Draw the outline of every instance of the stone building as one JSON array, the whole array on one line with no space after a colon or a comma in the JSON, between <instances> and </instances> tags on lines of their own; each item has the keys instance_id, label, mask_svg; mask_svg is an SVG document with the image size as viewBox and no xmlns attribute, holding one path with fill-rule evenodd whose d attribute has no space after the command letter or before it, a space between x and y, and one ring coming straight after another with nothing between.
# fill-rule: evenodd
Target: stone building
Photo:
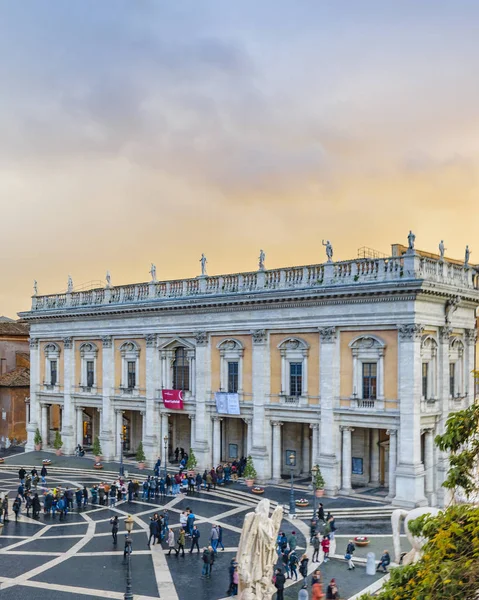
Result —
<instances>
[{"instance_id":1,"label":"stone building","mask_svg":"<svg viewBox=\"0 0 479 600\"><path fill-rule=\"evenodd\" d=\"M469 264L415 251L412 238L407 248L395 245L391 258L367 258L333 262L330 244L327 263L270 270L264 268L264 253L258 271L214 276L204 274L191 279L158 282L152 265L152 282L112 287L109 274L104 288L75 292L70 281L68 293L33 297L31 311L20 314L31 326L31 402L28 447L32 449L34 431L39 426L45 440L53 408L61 411L61 430L66 453L98 435L106 458L119 458L122 432L126 448L135 449L141 439L149 461L173 452L176 447L193 448L201 468L251 453L260 481L277 480L291 471L309 474L312 464L320 464L328 494L350 494L359 486L387 488L390 501L408 507L446 502L442 486L448 459L434 447L434 436L443 429L448 414L474 402L475 314L479 301L478 274ZM184 401L179 409L165 407L164 390ZM217 392L225 393L226 402L239 400L239 410L224 409Z\"/></svg>"},{"instance_id":2,"label":"stone building","mask_svg":"<svg viewBox=\"0 0 479 600\"><path fill-rule=\"evenodd\" d=\"M0 317L0 446L4 446L7 439L11 440L15 438L19 441L26 441L27 404L30 386L29 363L29 329L27 325L5 317Z\"/></svg>"}]
</instances>

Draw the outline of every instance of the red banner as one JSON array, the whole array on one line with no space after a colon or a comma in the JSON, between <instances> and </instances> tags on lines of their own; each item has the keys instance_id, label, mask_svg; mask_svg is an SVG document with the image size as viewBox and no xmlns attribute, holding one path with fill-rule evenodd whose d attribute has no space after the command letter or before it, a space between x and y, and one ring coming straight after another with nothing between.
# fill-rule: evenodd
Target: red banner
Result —
<instances>
[{"instance_id":1,"label":"red banner","mask_svg":"<svg viewBox=\"0 0 479 600\"><path fill-rule=\"evenodd\" d=\"M183 409L183 392L180 390L172 390L162 389L162 397L165 407L169 409Z\"/></svg>"}]
</instances>

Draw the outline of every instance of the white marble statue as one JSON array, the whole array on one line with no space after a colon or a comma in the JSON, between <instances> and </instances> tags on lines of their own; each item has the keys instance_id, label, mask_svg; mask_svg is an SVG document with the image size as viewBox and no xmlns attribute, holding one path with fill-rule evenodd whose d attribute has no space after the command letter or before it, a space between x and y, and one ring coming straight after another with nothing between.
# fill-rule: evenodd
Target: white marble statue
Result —
<instances>
[{"instance_id":1,"label":"white marble statue","mask_svg":"<svg viewBox=\"0 0 479 600\"><path fill-rule=\"evenodd\" d=\"M470 252L469 247L470 246L466 245L465 253L465 257L464 266L467 267L469 266L469 263L471 251Z\"/></svg>"},{"instance_id":2,"label":"white marble statue","mask_svg":"<svg viewBox=\"0 0 479 600\"><path fill-rule=\"evenodd\" d=\"M280 505L276 507L271 517L269 517L270 503L268 499L264 499L259 503L254 512L248 513L245 517L237 554L239 581L238 600L261 600L270 599L276 590L272 582L273 568L277 561L276 546L276 541L283 515L283 509Z\"/></svg>"},{"instance_id":3,"label":"white marble statue","mask_svg":"<svg viewBox=\"0 0 479 600\"><path fill-rule=\"evenodd\" d=\"M152 282L156 282L157 281L156 268L156 264L155 266L152 262L151 264L150 270L151 280Z\"/></svg>"},{"instance_id":4,"label":"white marble statue","mask_svg":"<svg viewBox=\"0 0 479 600\"><path fill-rule=\"evenodd\" d=\"M202 276L206 276L207 275L206 268L207 260L205 254L203 253L200 260L201 266L201 274Z\"/></svg>"},{"instance_id":5,"label":"white marble statue","mask_svg":"<svg viewBox=\"0 0 479 600\"><path fill-rule=\"evenodd\" d=\"M38 295L38 287L37 280L34 280L33 289L33 295L36 296Z\"/></svg>"},{"instance_id":6,"label":"white marble statue","mask_svg":"<svg viewBox=\"0 0 479 600\"><path fill-rule=\"evenodd\" d=\"M110 270L107 270L106 275L106 288L110 288L111 286L111 275L109 271Z\"/></svg>"},{"instance_id":7,"label":"white marble statue","mask_svg":"<svg viewBox=\"0 0 479 600\"><path fill-rule=\"evenodd\" d=\"M442 239L439 245L440 261L444 260L444 256L445 252L446 249L444 245L444 241Z\"/></svg>"},{"instance_id":8,"label":"white marble statue","mask_svg":"<svg viewBox=\"0 0 479 600\"><path fill-rule=\"evenodd\" d=\"M415 241L416 237L414 233L413 233L411 229L408 235L408 250L412 252L415 248Z\"/></svg>"},{"instance_id":9,"label":"white marble statue","mask_svg":"<svg viewBox=\"0 0 479 600\"><path fill-rule=\"evenodd\" d=\"M265 254L263 250L261 248L259 258L259 270L264 270L265 268Z\"/></svg>"},{"instance_id":10,"label":"white marble statue","mask_svg":"<svg viewBox=\"0 0 479 600\"><path fill-rule=\"evenodd\" d=\"M325 244L324 240L323 239L322 241L322 245L326 247L326 251L328 262L331 262L333 258L333 249L332 245L328 239Z\"/></svg>"},{"instance_id":11,"label":"white marble statue","mask_svg":"<svg viewBox=\"0 0 479 600\"><path fill-rule=\"evenodd\" d=\"M71 275L68 276L67 292L69 293L73 292L73 281Z\"/></svg>"},{"instance_id":12,"label":"white marble statue","mask_svg":"<svg viewBox=\"0 0 479 600\"><path fill-rule=\"evenodd\" d=\"M405 555L402 562L403 565L414 564L422 557L422 548L426 542L426 538L414 536L410 531L408 526L409 522L423 515L428 514L435 516L441 511L437 508L431 507L420 507L408 511L401 509L394 510L391 515L391 520L393 537L393 541L395 557L395 562L399 564L401 555L400 536L400 525L403 518L404 520L404 527L406 535L413 549Z\"/></svg>"}]
</instances>

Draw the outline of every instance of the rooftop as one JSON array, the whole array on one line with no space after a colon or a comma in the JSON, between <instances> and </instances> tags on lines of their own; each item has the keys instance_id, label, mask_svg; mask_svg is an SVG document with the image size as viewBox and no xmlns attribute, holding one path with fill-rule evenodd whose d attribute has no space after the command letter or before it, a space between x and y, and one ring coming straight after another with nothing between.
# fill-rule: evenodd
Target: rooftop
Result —
<instances>
[{"instance_id":1,"label":"rooftop","mask_svg":"<svg viewBox=\"0 0 479 600\"><path fill-rule=\"evenodd\" d=\"M19 321L14 321L10 319L6 320L0 319L0 337L4 336L27 337L29 336L29 327L27 323Z\"/></svg>"},{"instance_id":2,"label":"rooftop","mask_svg":"<svg viewBox=\"0 0 479 600\"><path fill-rule=\"evenodd\" d=\"M30 369L23 367L18 367L13 370L0 376L0 387L30 387Z\"/></svg>"}]
</instances>

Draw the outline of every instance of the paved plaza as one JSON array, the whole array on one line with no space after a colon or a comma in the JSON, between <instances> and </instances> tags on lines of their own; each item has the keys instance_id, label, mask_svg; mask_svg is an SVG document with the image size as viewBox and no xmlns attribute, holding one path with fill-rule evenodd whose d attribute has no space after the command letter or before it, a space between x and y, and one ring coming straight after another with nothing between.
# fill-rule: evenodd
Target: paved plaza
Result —
<instances>
[{"instance_id":1,"label":"paved plaza","mask_svg":"<svg viewBox=\"0 0 479 600\"><path fill-rule=\"evenodd\" d=\"M0 587L2 600L62 598L75 599L124 598L126 568L123 560L124 526L121 522L117 548L113 545L109 520L116 513L122 522L129 514L134 518L132 566L133 588L136 599L148 600L159 597L174 600L204 599L217 600L224 598L228 587L228 567L231 559L235 557L245 515L254 509L259 500L241 482L209 492L203 491L191 497L182 494L168 497L165 503L149 501L118 502L113 509L89 504L85 510L71 512L61 524L58 517L45 516L42 512L38 521L26 517L24 510L17 524L10 507L10 522L6 523L0 536ZM343 598L349 598L375 582L381 575L367 576L364 567L365 552L373 550L378 557L386 546L392 551L389 518L373 516L382 505L352 498L323 499L326 510L331 510L337 519L338 532L331 552L337 557L320 566L324 582L336 577ZM168 508L171 526L177 533L179 526L179 515L187 506L193 510L201 534L200 547L208 545L212 523L222 524L224 551L219 550L214 565L211 579L201 580L202 554L186 554L185 558L166 555L166 544L147 547L148 523L152 514ZM104 471L94 471L90 458L59 457L44 453L27 453L8 458L0 468L0 494L8 491L11 505L18 486L18 466L40 468L42 456L47 456L52 459L47 480L48 487L90 487L101 481L109 483L115 480L118 466L115 462L107 465ZM372 534L370 548L357 550L358 566L354 572L349 572L342 557L350 535ZM289 519L286 514L281 527L288 534L297 531L299 552L306 551L310 557L313 551L308 543L309 527L307 519ZM269 486L265 494L273 503L288 504L289 492L287 486ZM143 479L150 471L139 472L133 465L125 465L132 478ZM287 587L285 598L297 599L299 583ZM298 483L296 497L304 496L308 491ZM310 562L310 572L316 567Z\"/></svg>"}]
</instances>

